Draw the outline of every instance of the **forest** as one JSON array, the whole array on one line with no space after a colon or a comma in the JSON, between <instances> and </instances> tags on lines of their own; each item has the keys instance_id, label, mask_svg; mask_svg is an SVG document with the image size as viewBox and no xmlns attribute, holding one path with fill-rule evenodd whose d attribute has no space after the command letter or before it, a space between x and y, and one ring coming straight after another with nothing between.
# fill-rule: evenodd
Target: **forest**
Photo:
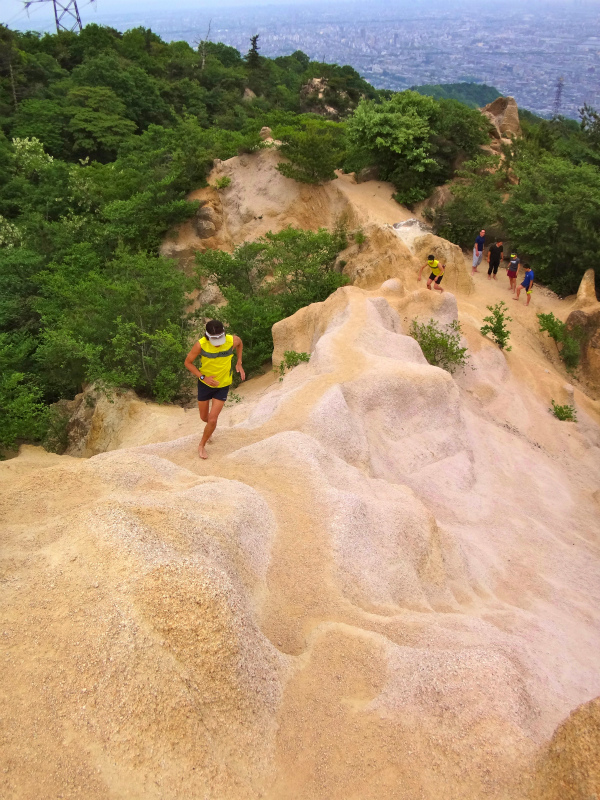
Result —
<instances>
[{"instance_id":1,"label":"forest","mask_svg":"<svg viewBox=\"0 0 600 800\"><path fill-rule=\"evenodd\" d=\"M431 219L443 236L468 248L475 230L484 226L518 246L522 254L536 263L536 277L561 293L573 292L590 262L600 234L600 121L594 109L583 109L581 122L531 119L523 125L525 135L504 148L503 159L483 156L480 147L490 141L489 122L476 110L453 99L375 90L350 67L313 62L301 51L271 60L260 55L259 37L253 37L245 55L221 43L166 42L142 27L124 33L90 24L78 34L19 33L0 26L0 448L10 448L20 441L40 441L55 449L63 421L57 411L56 401L71 398L91 381L110 390L127 388L158 402L180 402L189 395L189 382L182 363L200 324L198 312L190 313L188 297L208 274L217 281L229 303L221 313L228 324L251 331L245 361L257 373L270 356L272 324L310 302L322 300L346 280L332 269L337 255L346 246L345 231L286 231L243 246L233 256L217 253L200 260L195 278L186 277L172 261L159 256L159 246L169 229L196 214L197 204L185 199L190 190L205 185L213 162L261 147L260 128L268 125L282 144L282 174L295 180L316 184L335 179L335 170L357 171L370 165L395 186L395 199L407 206L426 199L435 187L453 179L454 200ZM272 274L269 292L257 277ZM318 78L324 90L311 90ZM245 284L250 264L253 281Z\"/></svg>"}]
</instances>

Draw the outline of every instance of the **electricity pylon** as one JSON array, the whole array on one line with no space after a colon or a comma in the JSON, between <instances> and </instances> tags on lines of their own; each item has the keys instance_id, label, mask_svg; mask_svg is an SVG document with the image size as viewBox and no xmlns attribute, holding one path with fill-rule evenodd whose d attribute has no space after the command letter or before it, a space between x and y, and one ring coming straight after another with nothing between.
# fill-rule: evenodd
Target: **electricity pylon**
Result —
<instances>
[{"instance_id":1,"label":"electricity pylon","mask_svg":"<svg viewBox=\"0 0 600 800\"><path fill-rule=\"evenodd\" d=\"M564 83L564 77L559 77L557 84L555 97L553 111L553 117L556 118L559 116L561 107L563 87Z\"/></svg>"},{"instance_id":2,"label":"electricity pylon","mask_svg":"<svg viewBox=\"0 0 600 800\"><path fill-rule=\"evenodd\" d=\"M57 32L61 31L78 32L82 31L82 24L77 4L77 0L25 0L25 9L28 10L30 6L39 3L45 3L49 2L53 3ZM90 0L91 3L96 0Z\"/></svg>"}]
</instances>

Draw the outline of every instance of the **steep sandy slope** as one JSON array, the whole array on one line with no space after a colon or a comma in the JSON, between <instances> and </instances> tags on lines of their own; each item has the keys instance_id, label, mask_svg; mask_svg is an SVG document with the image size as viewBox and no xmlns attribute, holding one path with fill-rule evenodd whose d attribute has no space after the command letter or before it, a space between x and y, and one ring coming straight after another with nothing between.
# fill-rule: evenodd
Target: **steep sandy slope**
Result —
<instances>
[{"instance_id":1,"label":"steep sandy slope","mask_svg":"<svg viewBox=\"0 0 600 800\"><path fill-rule=\"evenodd\" d=\"M78 460L27 453L2 467L4 569L3 590L3 797L426 798L522 798L529 790L538 750L573 708L600 693L598 510L600 435L595 404L576 391L579 425L562 424L547 414L548 394L559 397L564 380L528 354L537 345L525 339L505 356L475 332L468 308L460 314L473 352L473 368L455 377L427 364L414 340L404 334L411 317L451 319L457 314L455 297L392 287L376 291L351 287L275 326L277 349L291 342L313 353L311 361L236 408L238 423L219 428L207 463L196 459L196 435Z\"/></svg>"},{"instance_id":2,"label":"steep sandy slope","mask_svg":"<svg viewBox=\"0 0 600 800\"><path fill-rule=\"evenodd\" d=\"M187 257L195 250L214 248L230 250L245 241L251 241L270 231L278 231L289 225L315 230L321 227L333 228L338 220L345 220L350 227L389 224L408 219L414 215L391 199L395 188L389 183L371 181L357 185L353 175L339 174L338 178L322 186L313 186L299 183L280 174L275 167L282 158L276 149L272 148L219 162L209 177L209 187L193 191L189 196L189 200L199 200L215 210L210 216L215 228L199 232L196 219L186 223L173 232L163 249L166 254ZM227 176L231 181L229 188L219 191L212 187L217 179Z\"/></svg>"},{"instance_id":3,"label":"steep sandy slope","mask_svg":"<svg viewBox=\"0 0 600 800\"><path fill-rule=\"evenodd\" d=\"M598 716L593 703L552 734L576 707L600 695L600 404L567 384L553 344L536 332L535 311L542 308L564 318L572 306L537 288L530 309L509 299L513 350L504 354L478 332L488 304L509 296L504 282L469 276L468 264L448 244L410 228L393 232L393 202L352 262L356 284L274 326L275 362L286 348L312 352L311 360L290 372L281 383L268 374L239 388L244 401L225 410L206 463L196 457L199 427L196 412L129 401L111 410L99 406L89 451L111 450L88 459L53 456L32 447L0 466L2 564L0 797L172 800L203 798L467 800L589 798L600 792L593 754ZM406 335L411 318L461 319L472 366L453 376L427 363L415 341ZM415 269L427 248L438 248L450 265L447 284L456 293L434 294L416 282ZM561 423L548 413L550 399L577 404L579 423Z\"/></svg>"}]
</instances>

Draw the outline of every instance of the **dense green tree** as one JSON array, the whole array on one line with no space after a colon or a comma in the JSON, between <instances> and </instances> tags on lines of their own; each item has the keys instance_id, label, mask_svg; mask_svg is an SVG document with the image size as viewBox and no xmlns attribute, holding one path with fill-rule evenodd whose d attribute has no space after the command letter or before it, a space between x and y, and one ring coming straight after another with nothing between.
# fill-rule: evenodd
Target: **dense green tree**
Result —
<instances>
[{"instance_id":1,"label":"dense green tree","mask_svg":"<svg viewBox=\"0 0 600 800\"><path fill-rule=\"evenodd\" d=\"M246 57L246 62L249 69L253 70L258 69L261 65L261 58L259 54L259 48L258 43L259 35L257 34L251 37L250 41L251 45Z\"/></svg>"},{"instance_id":2,"label":"dense green tree","mask_svg":"<svg viewBox=\"0 0 600 800\"><path fill-rule=\"evenodd\" d=\"M335 178L335 169L341 167L345 153L344 131L341 125L321 120L308 120L300 127L283 127L276 129L275 134L282 143L280 151L290 162L279 162L277 169L285 176L301 182L315 184L326 182Z\"/></svg>"},{"instance_id":3,"label":"dense green tree","mask_svg":"<svg viewBox=\"0 0 600 800\"><path fill-rule=\"evenodd\" d=\"M511 241L521 255L535 265L536 278L549 285L561 294L569 294L576 291L584 271L593 266L600 243L600 171L590 164L574 165L565 159L549 156L545 156L535 161L527 161L515 167L520 182L512 190L501 210L503 224L510 233Z\"/></svg>"},{"instance_id":4,"label":"dense green tree","mask_svg":"<svg viewBox=\"0 0 600 800\"><path fill-rule=\"evenodd\" d=\"M106 51L88 58L71 73L73 81L80 86L109 87L124 105L127 115L142 129L153 123L163 124L172 121L172 113L161 96L159 84L140 67L129 63L122 59L114 51Z\"/></svg>"},{"instance_id":5,"label":"dense green tree","mask_svg":"<svg viewBox=\"0 0 600 800\"><path fill-rule=\"evenodd\" d=\"M71 90L67 97L67 112L70 118L67 127L69 133L72 138L72 149L75 154L101 161L109 161L115 159L120 144L132 135L136 127L134 122L126 118L126 107L112 90L106 87L81 86Z\"/></svg>"}]
</instances>

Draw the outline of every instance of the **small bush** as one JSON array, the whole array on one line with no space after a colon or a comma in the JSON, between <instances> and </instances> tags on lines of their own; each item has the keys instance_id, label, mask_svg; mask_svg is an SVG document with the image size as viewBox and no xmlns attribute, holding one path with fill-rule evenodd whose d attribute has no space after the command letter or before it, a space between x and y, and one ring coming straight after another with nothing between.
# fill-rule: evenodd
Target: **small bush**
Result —
<instances>
[{"instance_id":1,"label":"small bush","mask_svg":"<svg viewBox=\"0 0 600 800\"><path fill-rule=\"evenodd\" d=\"M470 356L466 355L467 347L460 347L460 338L461 330L459 322L455 320L447 326L444 331L433 318L426 324L419 324L416 319L412 321L409 333L419 344L428 363L442 368L452 373L458 368L465 367Z\"/></svg>"},{"instance_id":2,"label":"small bush","mask_svg":"<svg viewBox=\"0 0 600 800\"><path fill-rule=\"evenodd\" d=\"M366 235L362 229L358 229L353 235L354 240L356 244L360 246L365 243L366 239Z\"/></svg>"},{"instance_id":3,"label":"small bush","mask_svg":"<svg viewBox=\"0 0 600 800\"><path fill-rule=\"evenodd\" d=\"M299 364L309 362L311 355L305 352L285 351L283 360L279 364L274 370L277 376L279 374L279 381L282 381L286 371L295 367Z\"/></svg>"},{"instance_id":4,"label":"small bush","mask_svg":"<svg viewBox=\"0 0 600 800\"><path fill-rule=\"evenodd\" d=\"M242 401L242 397L234 391L229 391L227 399L225 404L232 405L238 404Z\"/></svg>"},{"instance_id":5,"label":"small bush","mask_svg":"<svg viewBox=\"0 0 600 800\"><path fill-rule=\"evenodd\" d=\"M583 337L583 333L580 328L576 328L571 332L568 331L566 324L555 317L553 313L545 314L541 313L537 315L540 325L540 332L547 332L552 339L559 345L559 354L565 365L569 371L574 370L579 364L581 353L581 341Z\"/></svg>"},{"instance_id":6,"label":"small bush","mask_svg":"<svg viewBox=\"0 0 600 800\"><path fill-rule=\"evenodd\" d=\"M64 401L60 401L62 402L49 407L47 415L47 428L42 443L46 450L60 455L64 454L69 444L68 427L70 416L64 405ZM88 394L86 397L86 405L91 401L93 404L93 400Z\"/></svg>"},{"instance_id":7,"label":"small bush","mask_svg":"<svg viewBox=\"0 0 600 800\"><path fill-rule=\"evenodd\" d=\"M215 180L215 189L219 190L227 188L231 183L231 178L228 176L224 176Z\"/></svg>"},{"instance_id":8,"label":"small bush","mask_svg":"<svg viewBox=\"0 0 600 800\"><path fill-rule=\"evenodd\" d=\"M571 405L557 405L553 399L551 401L552 407L550 410L554 415L557 418L561 421L571 421L576 422L577 420L575 407Z\"/></svg>"},{"instance_id":9,"label":"small bush","mask_svg":"<svg viewBox=\"0 0 600 800\"><path fill-rule=\"evenodd\" d=\"M506 315L507 305L502 301L492 306L487 306L487 309L491 312L490 316L484 317L484 320L487 324L483 326L480 330L483 335L491 334L493 339L500 349L509 351L513 348L506 346L510 336L510 331L506 328L506 323L512 321L512 318Z\"/></svg>"}]
</instances>

